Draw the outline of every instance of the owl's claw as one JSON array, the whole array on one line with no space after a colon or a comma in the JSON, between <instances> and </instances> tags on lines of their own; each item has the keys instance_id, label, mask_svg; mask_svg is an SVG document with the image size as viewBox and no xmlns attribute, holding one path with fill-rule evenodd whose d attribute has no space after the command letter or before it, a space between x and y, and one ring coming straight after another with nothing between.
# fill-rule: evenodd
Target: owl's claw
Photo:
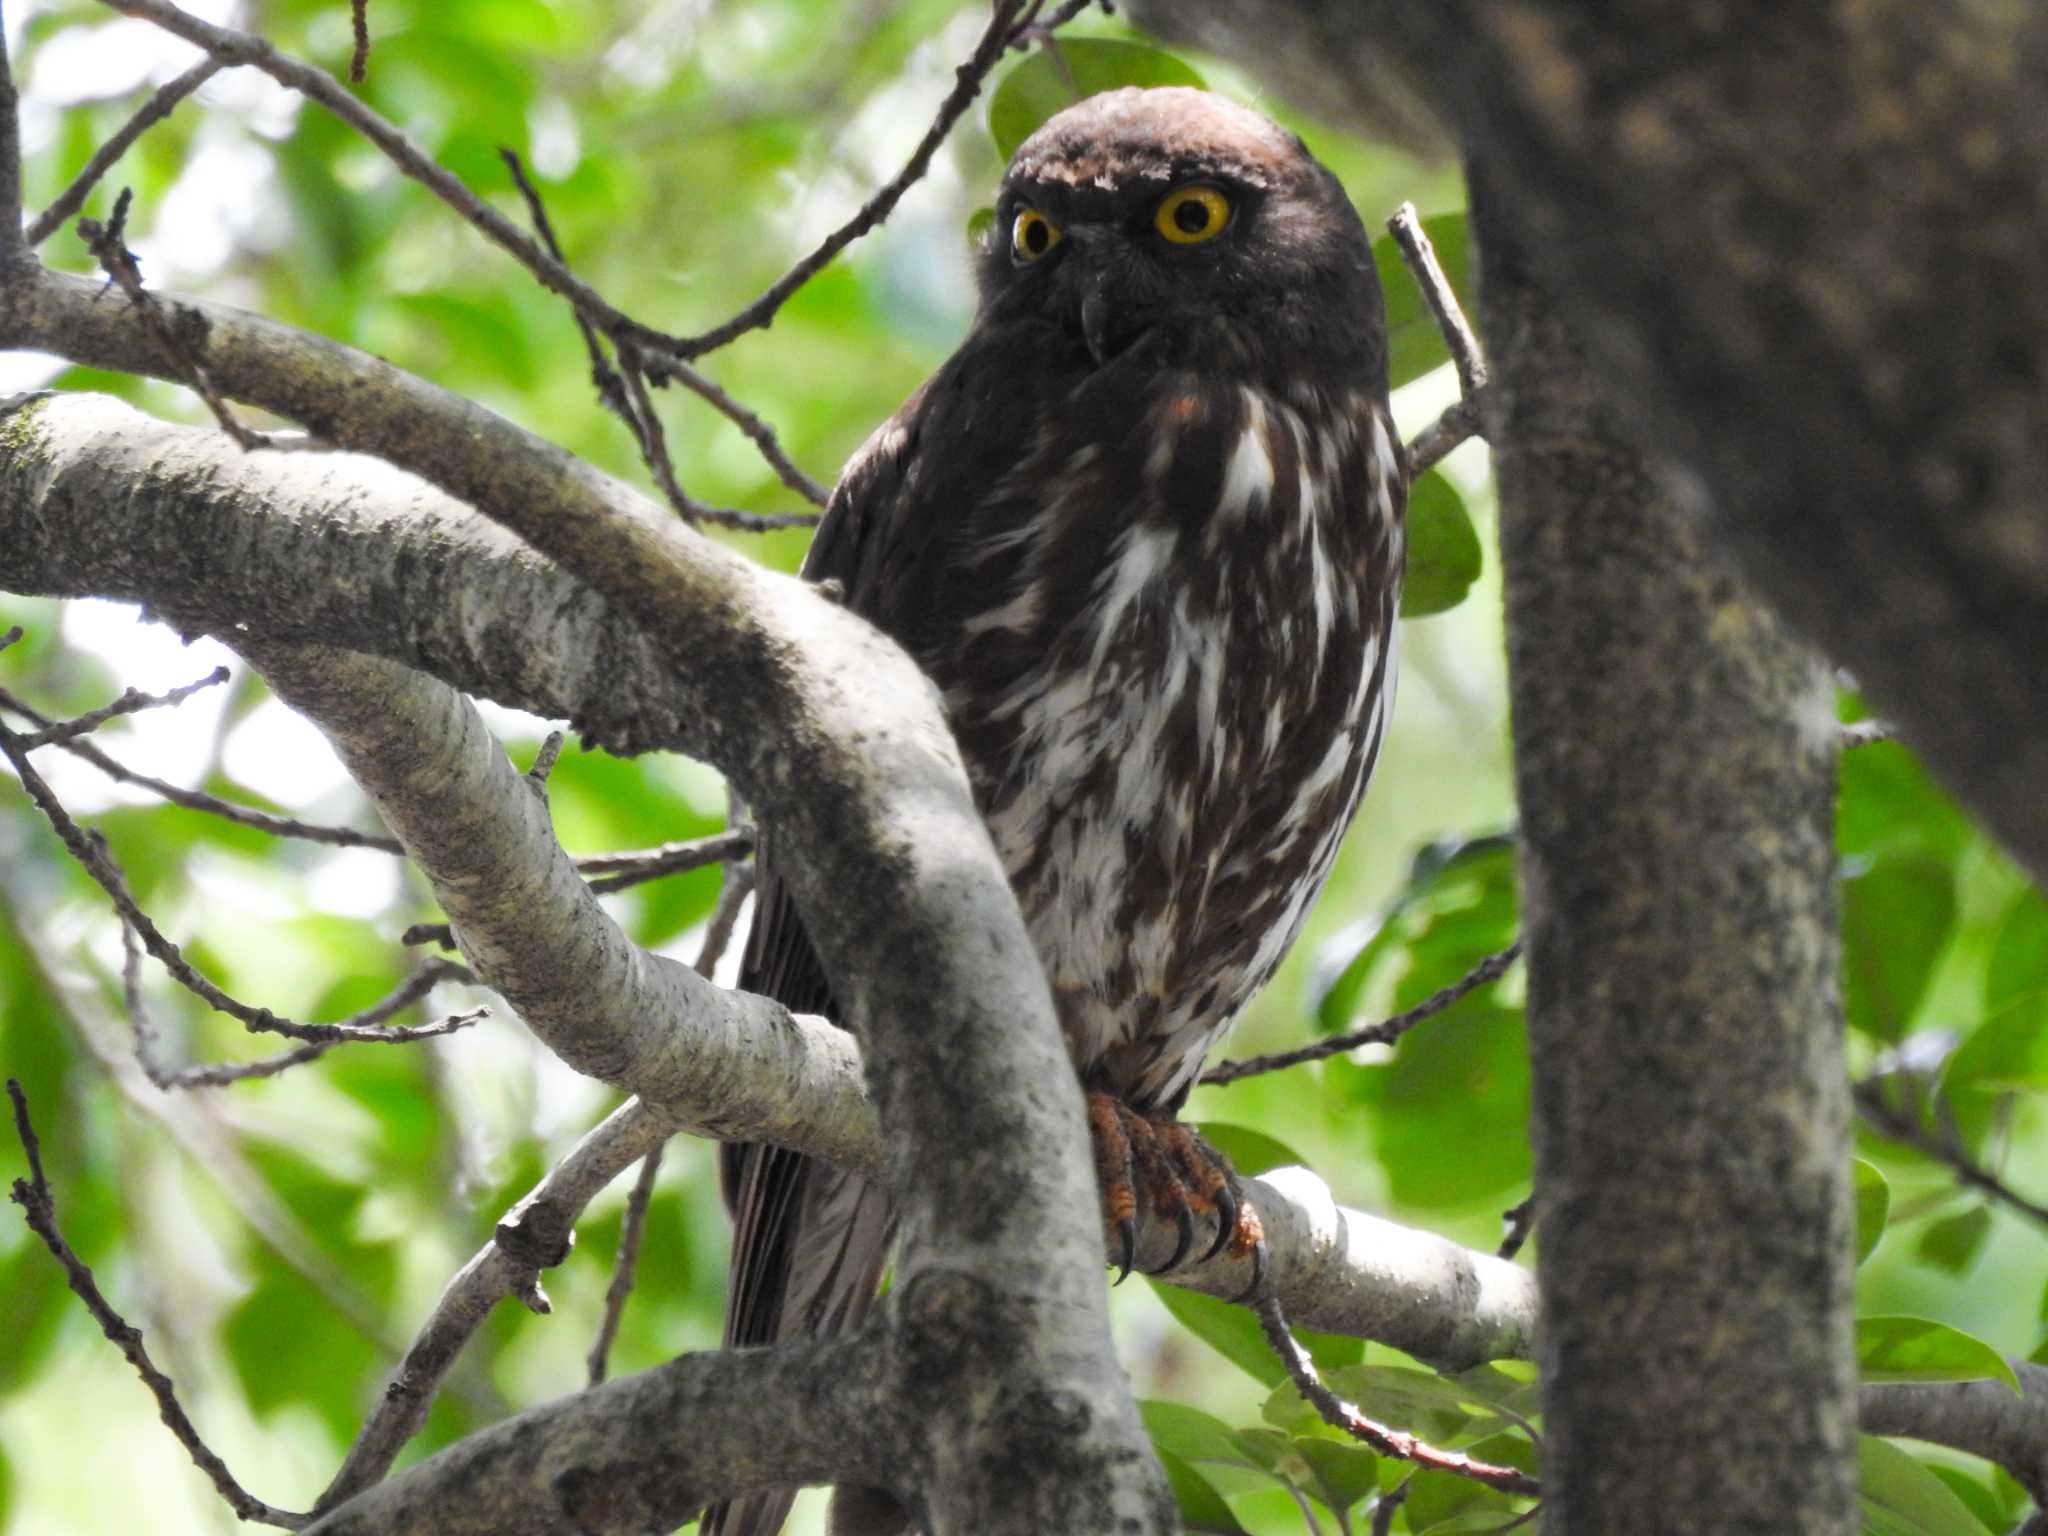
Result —
<instances>
[{"instance_id":1,"label":"owl's claw","mask_svg":"<svg viewBox=\"0 0 2048 1536\"><path fill-rule=\"evenodd\" d=\"M1214 1211L1217 1233L1199 1260L1204 1263L1224 1253L1254 1260L1253 1291L1264 1281L1265 1247L1255 1212L1240 1198L1229 1163L1190 1129L1169 1118L1138 1113L1111 1094L1091 1090L1086 1098L1103 1208L1119 1285L1135 1267L1140 1191L1149 1198L1148 1219L1175 1225L1177 1242L1165 1263L1147 1273L1162 1275L1179 1269L1193 1251L1197 1214Z\"/></svg>"},{"instance_id":2,"label":"owl's claw","mask_svg":"<svg viewBox=\"0 0 2048 1536\"><path fill-rule=\"evenodd\" d=\"M1215 1198L1218 1209L1218 1220L1215 1240L1203 1254L1200 1262L1208 1262L1221 1253L1230 1242L1237 1229L1239 1220L1240 1206L1234 1180L1226 1178Z\"/></svg>"},{"instance_id":3,"label":"owl's claw","mask_svg":"<svg viewBox=\"0 0 2048 1536\"><path fill-rule=\"evenodd\" d=\"M1132 1273L1135 1260L1137 1233L1135 1219L1127 1217L1116 1224L1119 1246L1119 1256L1117 1261L1118 1273L1112 1284L1120 1286Z\"/></svg>"},{"instance_id":4,"label":"owl's claw","mask_svg":"<svg viewBox=\"0 0 2048 1536\"><path fill-rule=\"evenodd\" d=\"M1149 1273L1156 1275L1163 1275L1171 1272L1178 1267L1186 1257L1193 1243L1194 1233L1194 1216L1190 1207L1183 1202L1174 1213L1177 1222L1178 1236L1174 1252L1159 1268Z\"/></svg>"}]
</instances>

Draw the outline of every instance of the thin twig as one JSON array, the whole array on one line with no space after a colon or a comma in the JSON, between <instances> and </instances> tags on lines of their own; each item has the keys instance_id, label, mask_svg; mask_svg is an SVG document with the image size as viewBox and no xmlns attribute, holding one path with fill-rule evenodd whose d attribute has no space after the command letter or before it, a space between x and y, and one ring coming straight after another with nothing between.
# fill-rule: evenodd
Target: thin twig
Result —
<instances>
[{"instance_id":1,"label":"thin twig","mask_svg":"<svg viewBox=\"0 0 2048 1536\"><path fill-rule=\"evenodd\" d=\"M953 125L974 101L986 77L1007 50L1025 37L1042 7L1043 0L996 0L988 25L968 60L956 69L956 83L902 170L846 221L757 298L729 320L682 343L678 354L686 360L723 346L744 333L769 325L785 302L847 246L887 218L900 198L923 174ZM1079 6L1070 11L1063 5L1062 15L1078 14Z\"/></svg>"},{"instance_id":2,"label":"thin twig","mask_svg":"<svg viewBox=\"0 0 2048 1536\"><path fill-rule=\"evenodd\" d=\"M710 522L751 531L816 523L816 514L763 515L709 506L687 495L677 480L662 423L646 388L648 373L637 347L621 343L617 368L606 357L596 328L583 310L572 308L591 363L592 379L602 403L621 419L633 436L650 475L673 509L688 523ZM773 431L728 397L715 403L753 436L778 474L798 476L798 490L817 501L823 491L783 456ZM501 146L499 153L527 207L536 231L552 258L568 266L544 204L516 152ZM670 365L663 365L662 377L669 377Z\"/></svg>"},{"instance_id":3,"label":"thin twig","mask_svg":"<svg viewBox=\"0 0 2048 1536\"><path fill-rule=\"evenodd\" d=\"M69 1287L82 1301L107 1338L116 1344L157 1400L160 1417L239 1519L296 1530L308 1523L309 1516L278 1509L254 1497L241 1487L219 1456L206 1445L178 1401L173 1381L152 1363L139 1332L106 1301L89 1269L63 1237L56 1221L53 1197L41 1162L39 1142L31 1122L26 1097L18 1081L10 1078L6 1086L13 1105L15 1126L28 1163L30 1179L14 1179L10 1197L22 1208L28 1224L64 1269Z\"/></svg>"},{"instance_id":4,"label":"thin twig","mask_svg":"<svg viewBox=\"0 0 2048 1536\"><path fill-rule=\"evenodd\" d=\"M101 838L80 828L34 769L16 734L0 725L0 753L10 761L27 794L78 861L109 896L121 917L133 927L147 949L179 982L221 1012L237 1019L252 1031L281 1034L304 1042L401 1044L445 1034L474 1022L479 1015L456 1015L426 1026L392 1027L368 1020L377 1010L335 1023L306 1024L279 1017L266 1008L253 1008L230 996L186 961L178 947L166 938L139 906Z\"/></svg>"},{"instance_id":5,"label":"thin twig","mask_svg":"<svg viewBox=\"0 0 2048 1536\"><path fill-rule=\"evenodd\" d=\"M1310 1358L1291 1333L1278 1300L1270 1286L1261 1286L1250 1301L1268 1342L1283 1363L1294 1386L1328 1423L1380 1454L1471 1479L1497 1491L1519 1497L1540 1497L1540 1484L1521 1469L1482 1462L1464 1454L1432 1446L1412 1434L1370 1420L1357 1407L1341 1399L1320 1381Z\"/></svg>"},{"instance_id":6,"label":"thin twig","mask_svg":"<svg viewBox=\"0 0 2048 1536\"><path fill-rule=\"evenodd\" d=\"M1286 1052L1226 1062L1206 1072L1199 1080L1203 1085L1220 1085L1345 1053L1365 1045L1393 1043L1418 1024L1450 1007L1468 994L1499 979L1522 953L1519 939L1505 949L1481 961L1471 972L1411 1009L1364 1028Z\"/></svg>"},{"instance_id":7,"label":"thin twig","mask_svg":"<svg viewBox=\"0 0 2048 1536\"><path fill-rule=\"evenodd\" d=\"M1537 1196L1533 1193L1503 1214L1504 1235L1495 1255L1502 1259L1513 1259L1518 1255L1533 1232L1538 1214Z\"/></svg>"},{"instance_id":8,"label":"thin twig","mask_svg":"<svg viewBox=\"0 0 2048 1536\"><path fill-rule=\"evenodd\" d=\"M21 146L19 132L19 102L5 40L4 29L0 29L0 269L26 258L27 247L22 238Z\"/></svg>"},{"instance_id":9,"label":"thin twig","mask_svg":"<svg viewBox=\"0 0 2048 1536\"><path fill-rule=\"evenodd\" d=\"M197 692L226 682L230 675L229 669L222 665L205 677L160 695L150 695L130 687L109 704L70 720L47 725L36 731L19 736L16 744L24 751L32 751L45 746L70 742L89 734L111 720L158 707L174 707Z\"/></svg>"},{"instance_id":10,"label":"thin twig","mask_svg":"<svg viewBox=\"0 0 2048 1536\"><path fill-rule=\"evenodd\" d=\"M1482 391L1480 395L1461 399L1448 406L1438 418L1422 430L1406 447L1404 453L1408 477L1411 484L1470 438L1481 433L1483 422Z\"/></svg>"},{"instance_id":11,"label":"thin twig","mask_svg":"<svg viewBox=\"0 0 2048 1536\"><path fill-rule=\"evenodd\" d=\"M1919 1150L1949 1168L1960 1182L2048 1227L2048 1208L2020 1194L1972 1158L1951 1121L1937 1129L1926 1125L1921 1112L1922 1096L1909 1078L1903 1078L1905 1103L1896 1103L1886 1095L1882 1080L1872 1078L1852 1084L1852 1095L1859 1112L1874 1129L1888 1138ZM1936 1110L1946 1107L1937 1099Z\"/></svg>"},{"instance_id":12,"label":"thin twig","mask_svg":"<svg viewBox=\"0 0 2048 1536\"><path fill-rule=\"evenodd\" d=\"M271 446L270 437L247 427L235 417L198 356L144 286L136 256L125 247L125 222L132 200L132 189L122 188L107 222L80 218L77 230L112 281L127 294L168 360L199 395L224 431L245 451Z\"/></svg>"},{"instance_id":13,"label":"thin twig","mask_svg":"<svg viewBox=\"0 0 2048 1536\"><path fill-rule=\"evenodd\" d=\"M1395 1515L1406 1501L1411 1491L1413 1474L1393 1489L1381 1495L1375 1504L1369 1536L1391 1536L1392 1526Z\"/></svg>"},{"instance_id":14,"label":"thin twig","mask_svg":"<svg viewBox=\"0 0 2048 1536\"><path fill-rule=\"evenodd\" d=\"M89 763L115 781L144 789L174 804L274 835L342 847L359 847L399 855L404 850L394 837L358 832L350 828L308 823L247 807L129 769L90 742L82 739L57 742L67 751ZM47 729L58 722L34 709L6 690L0 687L0 708L16 713L40 729Z\"/></svg>"},{"instance_id":15,"label":"thin twig","mask_svg":"<svg viewBox=\"0 0 2048 1536\"><path fill-rule=\"evenodd\" d=\"M483 235L518 260L545 287L567 298L616 344L634 344L647 353L682 362L708 349L689 350L683 341L641 323L609 303L497 209L485 202L393 125L326 71L284 54L259 36L206 22L166 0L102 0L112 10L148 21L202 48L225 64L251 66L321 105L380 149L401 173L425 186ZM787 460L768 427L750 412L733 418L764 451L772 446L769 462L786 481L822 506L824 491ZM721 391L704 397L728 415L740 407Z\"/></svg>"},{"instance_id":16,"label":"thin twig","mask_svg":"<svg viewBox=\"0 0 2048 1536\"><path fill-rule=\"evenodd\" d=\"M1444 273L1413 204L1404 201L1389 220L1388 227L1418 283L1442 333L1458 373L1462 395L1468 399L1476 397L1487 382L1487 368L1475 336Z\"/></svg>"},{"instance_id":17,"label":"thin twig","mask_svg":"<svg viewBox=\"0 0 2048 1536\"><path fill-rule=\"evenodd\" d=\"M608 1288L600 1329L587 1357L590 1384L595 1385L605 1380L610 1355L633 1283L644 1235L646 1215L662 1159L662 1147L658 1143L646 1156L625 1210L618 1253ZM693 968L707 980L711 978L728 945L744 902L753 886L753 871L745 866L730 871Z\"/></svg>"},{"instance_id":18,"label":"thin twig","mask_svg":"<svg viewBox=\"0 0 2048 1536\"><path fill-rule=\"evenodd\" d=\"M758 415L684 360L650 355L638 360L648 379L658 385L676 381L721 412L754 442L759 453L785 485L821 508L828 500L828 491L786 456L773 429Z\"/></svg>"},{"instance_id":19,"label":"thin twig","mask_svg":"<svg viewBox=\"0 0 2048 1536\"><path fill-rule=\"evenodd\" d=\"M160 1035L142 992L140 969L142 948L132 924L122 922L124 951L123 984L125 1003L135 1037L136 1058L145 1076L155 1087L167 1091L222 1087L233 1083L275 1076L289 1069L320 1059L340 1041L311 1041L275 1055L250 1062L171 1067L163 1061ZM415 972L388 995L349 1021L357 1025L380 1024L427 996L434 986L446 980L468 979L470 973L462 966L436 961ZM488 1016L489 1010L481 1008L419 1027L409 1038L416 1040L453 1032Z\"/></svg>"},{"instance_id":20,"label":"thin twig","mask_svg":"<svg viewBox=\"0 0 2048 1536\"><path fill-rule=\"evenodd\" d=\"M587 1357L590 1384L596 1386L606 1379L609 1357L635 1277L638 1257L644 1235L647 1211L662 1162L663 1149L658 1146L642 1160L640 1172L626 1206L617 1257L607 1291L601 1325Z\"/></svg>"},{"instance_id":21,"label":"thin twig","mask_svg":"<svg viewBox=\"0 0 2048 1536\"><path fill-rule=\"evenodd\" d=\"M578 871L586 875L601 873L606 877L590 881L593 894L608 894L659 878L713 864L743 859L754 847L754 829L743 827L700 838L666 845L660 848L638 853L596 856L575 860Z\"/></svg>"},{"instance_id":22,"label":"thin twig","mask_svg":"<svg viewBox=\"0 0 2048 1536\"><path fill-rule=\"evenodd\" d=\"M94 154L72 183L27 227L26 238L30 246L39 245L81 209L93 189L145 130L168 117L175 107L226 66L221 59L208 56L155 90L147 100Z\"/></svg>"},{"instance_id":23,"label":"thin twig","mask_svg":"<svg viewBox=\"0 0 2048 1536\"><path fill-rule=\"evenodd\" d=\"M367 0L351 0L351 21L353 41L349 72L350 83L359 84L366 82L370 40L367 19Z\"/></svg>"},{"instance_id":24,"label":"thin twig","mask_svg":"<svg viewBox=\"0 0 2048 1536\"><path fill-rule=\"evenodd\" d=\"M544 791L566 741L566 733L557 729L550 731L544 739L525 777L537 789Z\"/></svg>"}]
</instances>

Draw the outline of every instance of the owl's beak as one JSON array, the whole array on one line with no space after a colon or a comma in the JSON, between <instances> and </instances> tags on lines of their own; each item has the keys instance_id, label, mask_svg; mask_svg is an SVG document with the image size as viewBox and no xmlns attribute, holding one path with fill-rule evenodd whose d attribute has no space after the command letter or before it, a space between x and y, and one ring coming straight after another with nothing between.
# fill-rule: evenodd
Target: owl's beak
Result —
<instances>
[{"instance_id":1,"label":"owl's beak","mask_svg":"<svg viewBox=\"0 0 2048 1536\"><path fill-rule=\"evenodd\" d=\"M1111 311L1109 301L1100 288L1091 291L1082 301L1080 311L1082 333L1090 353L1098 367L1107 361L1109 350Z\"/></svg>"}]
</instances>

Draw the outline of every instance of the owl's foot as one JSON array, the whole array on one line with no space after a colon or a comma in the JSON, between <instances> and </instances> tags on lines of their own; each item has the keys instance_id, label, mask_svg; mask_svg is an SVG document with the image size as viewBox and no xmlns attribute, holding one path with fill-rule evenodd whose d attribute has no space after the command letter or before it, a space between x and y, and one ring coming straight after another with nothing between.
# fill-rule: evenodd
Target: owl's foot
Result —
<instances>
[{"instance_id":1,"label":"owl's foot","mask_svg":"<svg viewBox=\"0 0 2048 1536\"><path fill-rule=\"evenodd\" d=\"M1227 1249L1233 1257L1252 1259L1253 1277L1247 1296L1257 1291L1265 1273L1266 1243L1256 1211L1238 1196L1237 1177L1227 1160L1187 1127L1169 1116L1141 1114L1110 1093L1089 1091L1087 1106L1106 1230L1113 1234L1121 1283L1131 1272L1135 1261L1140 1194L1148 1201L1149 1219L1175 1226L1178 1236L1173 1254L1151 1274L1165 1274L1179 1267L1193 1249L1197 1214L1215 1214L1215 1238L1199 1258L1203 1263Z\"/></svg>"}]
</instances>

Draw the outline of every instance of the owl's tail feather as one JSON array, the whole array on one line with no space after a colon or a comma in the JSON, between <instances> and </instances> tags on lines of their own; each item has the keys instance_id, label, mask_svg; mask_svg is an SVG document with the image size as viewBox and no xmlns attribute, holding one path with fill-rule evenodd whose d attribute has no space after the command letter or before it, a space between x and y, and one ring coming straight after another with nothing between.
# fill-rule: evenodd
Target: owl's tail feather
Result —
<instances>
[{"instance_id":1,"label":"owl's tail feather","mask_svg":"<svg viewBox=\"0 0 2048 1536\"><path fill-rule=\"evenodd\" d=\"M729 1145L722 1150L721 1177L735 1218L734 1255L728 1290L724 1339L727 1348L769 1344L796 1337L837 1335L859 1325L872 1305L895 1229L894 1206L880 1186L821 1162L782 1149L756 1145ZM794 1491L774 1490L711 1506L702 1516L699 1536L776 1536L794 1499Z\"/></svg>"}]
</instances>

